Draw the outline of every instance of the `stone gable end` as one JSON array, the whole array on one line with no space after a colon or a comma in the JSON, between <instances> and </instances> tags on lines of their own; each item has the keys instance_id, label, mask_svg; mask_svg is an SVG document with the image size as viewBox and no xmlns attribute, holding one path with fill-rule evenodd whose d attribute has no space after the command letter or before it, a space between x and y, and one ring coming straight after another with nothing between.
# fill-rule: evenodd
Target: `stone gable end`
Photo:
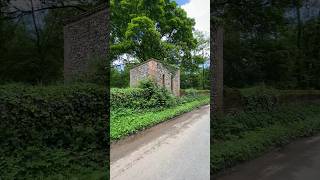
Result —
<instances>
[{"instance_id":1,"label":"stone gable end","mask_svg":"<svg viewBox=\"0 0 320 180\"><path fill-rule=\"evenodd\" d=\"M156 84L161 87L164 87L170 92L176 96L180 96L180 70L175 70L177 71L173 72L166 68L163 64L156 60L152 59L138 65L130 70L130 87L136 87L138 86L140 81L149 78L155 81Z\"/></svg>"}]
</instances>

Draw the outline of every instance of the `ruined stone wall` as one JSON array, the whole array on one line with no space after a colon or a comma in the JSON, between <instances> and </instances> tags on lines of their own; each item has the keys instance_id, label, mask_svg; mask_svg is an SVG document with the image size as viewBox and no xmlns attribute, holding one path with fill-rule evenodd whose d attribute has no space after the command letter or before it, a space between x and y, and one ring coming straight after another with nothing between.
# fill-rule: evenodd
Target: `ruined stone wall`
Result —
<instances>
[{"instance_id":1,"label":"ruined stone wall","mask_svg":"<svg viewBox=\"0 0 320 180\"><path fill-rule=\"evenodd\" d=\"M157 62L157 66L156 70L157 70L156 74L156 78L155 78L158 85L161 87L161 86L164 87L171 92L171 77L172 75L170 71L165 68L162 64L158 63ZM164 85L163 82L163 78L164 80Z\"/></svg>"},{"instance_id":2,"label":"ruined stone wall","mask_svg":"<svg viewBox=\"0 0 320 180\"><path fill-rule=\"evenodd\" d=\"M106 6L102 8L100 7L92 11L69 20L64 27L64 77L65 81L68 81L78 77L82 74L87 71L90 60L94 60L101 59L105 58L107 54L108 42L108 9Z\"/></svg>"},{"instance_id":3,"label":"ruined stone wall","mask_svg":"<svg viewBox=\"0 0 320 180\"><path fill-rule=\"evenodd\" d=\"M180 72L178 69L176 72L172 72L168 70L165 66L160 63L156 61L151 60L131 69L130 72L130 87L137 87L140 81L144 79L149 78L153 79L157 85L161 87L165 87L168 91L172 92L175 96L180 96Z\"/></svg>"},{"instance_id":4,"label":"ruined stone wall","mask_svg":"<svg viewBox=\"0 0 320 180\"><path fill-rule=\"evenodd\" d=\"M180 96L180 70L177 70L175 73L173 80L173 91L172 93L177 96Z\"/></svg>"},{"instance_id":5,"label":"ruined stone wall","mask_svg":"<svg viewBox=\"0 0 320 180\"><path fill-rule=\"evenodd\" d=\"M136 87L138 86L140 81L144 79L148 78L149 74L149 67L148 63L144 63L146 64L143 64L130 70L130 87Z\"/></svg>"},{"instance_id":6,"label":"ruined stone wall","mask_svg":"<svg viewBox=\"0 0 320 180\"><path fill-rule=\"evenodd\" d=\"M157 70L155 79L157 83L159 86L163 86L170 92L177 96L180 96L180 70L175 71L177 72L172 72L170 71L164 66L160 63L157 63L157 67L156 70ZM163 76L165 81L163 85Z\"/></svg>"}]
</instances>

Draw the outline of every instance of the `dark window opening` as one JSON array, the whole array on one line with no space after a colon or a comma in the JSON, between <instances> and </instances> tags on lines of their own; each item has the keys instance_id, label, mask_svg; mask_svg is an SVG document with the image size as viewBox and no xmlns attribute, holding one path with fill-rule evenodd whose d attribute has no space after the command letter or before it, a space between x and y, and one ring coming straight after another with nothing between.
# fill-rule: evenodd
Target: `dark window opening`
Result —
<instances>
[{"instance_id":1,"label":"dark window opening","mask_svg":"<svg viewBox=\"0 0 320 180\"><path fill-rule=\"evenodd\" d=\"M162 84L164 88L165 86L165 75L163 73L162 78Z\"/></svg>"},{"instance_id":2,"label":"dark window opening","mask_svg":"<svg viewBox=\"0 0 320 180\"><path fill-rule=\"evenodd\" d=\"M173 92L173 76L171 76L171 92Z\"/></svg>"}]
</instances>

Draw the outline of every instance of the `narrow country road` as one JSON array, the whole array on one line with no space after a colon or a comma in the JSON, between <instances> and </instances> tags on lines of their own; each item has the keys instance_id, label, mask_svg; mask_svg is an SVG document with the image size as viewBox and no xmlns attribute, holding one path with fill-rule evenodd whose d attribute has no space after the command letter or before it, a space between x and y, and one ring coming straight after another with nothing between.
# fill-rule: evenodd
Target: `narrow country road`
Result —
<instances>
[{"instance_id":1,"label":"narrow country road","mask_svg":"<svg viewBox=\"0 0 320 180\"><path fill-rule=\"evenodd\" d=\"M275 150L259 158L254 160L247 163L242 164L234 168L226 175L217 178L217 180L320 180L320 135L312 137L301 139L290 144L279 150Z\"/></svg>"},{"instance_id":2,"label":"narrow country road","mask_svg":"<svg viewBox=\"0 0 320 180\"><path fill-rule=\"evenodd\" d=\"M179 117L160 124L128 138L111 145L111 180L210 180L210 113L209 106L205 106L193 111L185 114Z\"/></svg>"}]
</instances>

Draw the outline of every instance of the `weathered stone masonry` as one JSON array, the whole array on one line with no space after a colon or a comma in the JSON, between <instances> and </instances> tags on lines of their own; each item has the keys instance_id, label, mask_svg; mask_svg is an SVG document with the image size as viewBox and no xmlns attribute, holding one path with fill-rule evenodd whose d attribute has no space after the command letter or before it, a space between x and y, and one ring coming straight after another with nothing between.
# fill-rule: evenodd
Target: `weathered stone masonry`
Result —
<instances>
[{"instance_id":1,"label":"weathered stone masonry","mask_svg":"<svg viewBox=\"0 0 320 180\"><path fill-rule=\"evenodd\" d=\"M140 81L144 79L149 78L153 79L157 84L158 86L162 86L164 87L171 92L176 96L180 96L180 70L176 69L175 71L171 70L170 70L164 65L158 61L154 59L151 59L147 61L138 65L130 70L130 87L137 87Z\"/></svg>"},{"instance_id":2,"label":"weathered stone masonry","mask_svg":"<svg viewBox=\"0 0 320 180\"><path fill-rule=\"evenodd\" d=\"M64 31L64 77L65 81L69 81L77 77L88 70L89 60L93 60L96 58L106 58L108 45L108 9L106 5L102 5L90 11L70 19L65 22Z\"/></svg>"}]
</instances>

